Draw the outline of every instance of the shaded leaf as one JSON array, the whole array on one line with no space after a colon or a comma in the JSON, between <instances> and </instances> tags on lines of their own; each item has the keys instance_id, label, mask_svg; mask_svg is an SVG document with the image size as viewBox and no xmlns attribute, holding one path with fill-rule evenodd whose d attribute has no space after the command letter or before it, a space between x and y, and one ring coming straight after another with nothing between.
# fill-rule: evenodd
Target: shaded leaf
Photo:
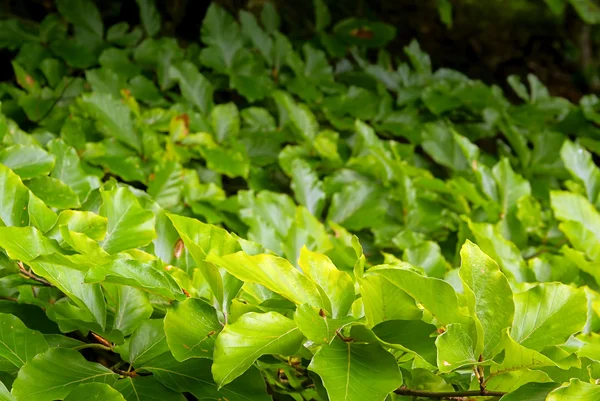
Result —
<instances>
[{"instance_id":1,"label":"shaded leaf","mask_svg":"<svg viewBox=\"0 0 600 401\"><path fill-rule=\"evenodd\" d=\"M141 376L136 378L127 377L118 381L114 386L123 396L126 401L185 401L185 396L166 387L155 378L151 376Z\"/></svg>"},{"instance_id":2,"label":"shaded leaf","mask_svg":"<svg viewBox=\"0 0 600 401\"><path fill-rule=\"evenodd\" d=\"M231 401L268 401L272 398L267 395L264 380L256 368L251 368L235 381L224 387L217 389L210 371L212 361L205 359L190 359L184 362L177 362L170 353L166 353L145 364L144 369L150 371L159 381L172 390L180 392L189 392L200 398L207 398L216 400L226 398Z\"/></svg>"},{"instance_id":3,"label":"shaded leaf","mask_svg":"<svg viewBox=\"0 0 600 401\"><path fill-rule=\"evenodd\" d=\"M137 4L140 9L140 18L144 26L144 28L148 36L151 37L155 36L160 30L161 26L161 17L159 13L153 0L136 0Z\"/></svg>"},{"instance_id":4,"label":"shaded leaf","mask_svg":"<svg viewBox=\"0 0 600 401\"><path fill-rule=\"evenodd\" d=\"M31 401L53 401L57 399L64 399L70 392L83 384L92 382L113 384L119 376L100 364L86 361L83 356L74 350L62 348L52 348L36 356L21 369L13 385L12 393L18 400Z\"/></svg>"}]
</instances>

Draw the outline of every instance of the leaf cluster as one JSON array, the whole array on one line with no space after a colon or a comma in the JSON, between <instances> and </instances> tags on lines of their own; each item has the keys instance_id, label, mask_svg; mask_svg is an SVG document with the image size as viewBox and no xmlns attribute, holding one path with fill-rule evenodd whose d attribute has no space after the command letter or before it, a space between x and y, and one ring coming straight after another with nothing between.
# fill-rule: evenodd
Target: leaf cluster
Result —
<instances>
[{"instance_id":1,"label":"leaf cluster","mask_svg":"<svg viewBox=\"0 0 600 401\"><path fill-rule=\"evenodd\" d=\"M600 288L600 171L593 160L600 153L599 98L589 94L577 104L552 96L535 76L508 78L519 103L511 103L502 90L447 69L436 69L414 40L399 58L384 50L396 29L380 22L351 18L333 25L324 1L315 0L315 38L298 44L282 34L275 6L266 2L258 16L242 10L236 18L214 3L208 8L198 42L182 48L174 38L162 36L161 18L152 0L139 1L141 27L120 23L107 28L92 0L60 0L57 11L36 27L14 19L0 20L0 46L14 50L15 83L0 83L0 381L0 400L34 401L121 400L407 400L416 398L469 397L509 400L596 400L600 391Z\"/></svg>"}]
</instances>

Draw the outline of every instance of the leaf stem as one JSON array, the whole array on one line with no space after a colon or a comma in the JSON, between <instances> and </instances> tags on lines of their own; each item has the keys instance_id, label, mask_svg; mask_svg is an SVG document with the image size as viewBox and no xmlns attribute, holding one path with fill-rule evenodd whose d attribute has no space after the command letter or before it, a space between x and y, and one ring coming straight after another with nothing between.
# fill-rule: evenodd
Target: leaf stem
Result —
<instances>
[{"instance_id":1,"label":"leaf stem","mask_svg":"<svg viewBox=\"0 0 600 401\"><path fill-rule=\"evenodd\" d=\"M25 268L22 262L17 262L17 263L19 267L20 273L21 274L26 277L32 279L45 286L52 287L53 285L49 282L46 280L35 275L31 272L26 269Z\"/></svg>"},{"instance_id":2,"label":"leaf stem","mask_svg":"<svg viewBox=\"0 0 600 401\"><path fill-rule=\"evenodd\" d=\"M465 391L458 391L438 392L419 390L414 390L403 387L395 390L394 393L399 395L419 397L427 397L437 399L442 399L459 400L465 397L500 397L508 393L503 392L483 390Z\"/></svg>"},{"instance_id":3,"label":"leaf stem","mask_svg":"<svg viewBox=\"0 0 600 401\"><path fill-rule=\"evenodd\" d=\"M114 350L110 347L106 346L102 344L94 343L88 343L77 346L72 349L77 350L92 348L104 350L108 351L112 351Z\"/></svg>"}]
</instances>

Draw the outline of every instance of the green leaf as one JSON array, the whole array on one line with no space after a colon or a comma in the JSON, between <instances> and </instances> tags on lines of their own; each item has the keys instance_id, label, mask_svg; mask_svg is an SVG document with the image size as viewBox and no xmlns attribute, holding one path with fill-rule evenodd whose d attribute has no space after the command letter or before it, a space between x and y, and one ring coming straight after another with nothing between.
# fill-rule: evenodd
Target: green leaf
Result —
<instances>
[{"instance_id":1,"label":"green leaf","mask_svg":"<svg viewBox=\"0 0 600 401\"><path fill-rule=\"evenodd\" d=\"M46 175L50 173L54 167L55 160L53 156L49 154L40 147L32 145L18 145L18 144L6 148L0 151L0 162L11 169L23 179L28 179L42 175Z\"/></svg>"},{"instance_id":2,"label":"green leaf","mask_svg":"<svg viewBox=\"0 0 600 401\"><path fill-rule=\"evenodd\" d=\"M309 140L313 140L317 134L319 129L319 125L317 119L308 107L303 104L297 104L289 94L285 92L278 91L273 94L275 100L287 113L293 129L299 136Z\"/></svg>"},{"instance_id":3,"label":"green leaf","mask_svg":"<svg viewBox=\"0 0 600 401\"><path fill-rule=\"evenodd\" d=\"M452 287L446 282L442 280L423 276L413 271L406 269L391 267L382 266L376 269L372 268L366 273L365 277L372 275L377 275L383 277L395 286L409 295L437 320L438 324L445 325L452 323L466 323L470 321L470 318L464 314L459 307L457 295Z\"/></svg>"},{"instance_id":4,"label":"green leaf","mask_svg":"<svg viewBox=\"0 0 600 401\"><path fill-rule=\"evenodd\" d=\"M3 313L0 313L0 358L8 362L16 367L15 371L21 368L27 362L31 360L38 354L45 351L49 347L43 335L39 331L34 331L25 326L25 324L15 316Z\"/></svg>"},{"instance_id":5,"label":"green leaf","mask_svg":"<svg viewBox=\"0 0 600 401\"><path fill-rule=\"evenodd\" d=\"M149 319L152 314L153 309L148 298L148 294L140 289L123 285L111 285L107 283L103 283L104 290L109 305L114 306L114 316L112 328L118 330L126 336L130 334L143 322Z\"/></svg>"},{"instance_id":6,"label":"green leaf","mask_svg":"<svg viewBox=\"0 0 600 401\"><path fill-rule=\"evenodd\" d=\"M59 214L56 225L46 234L54 239L56 233L61 226L65 226L70 231L84 234L90 238L97 241L101 241L105 236L107 228L107 219L91 212L70 210L65 210Z\"/></svg>"},{"instance_id":7,"label":"green leaf","mask_svg":"<svg viewBox=\"0 0 600 401\"><path fill-rule=\"evenodd\" d=\"M431 335L436 332L436 327L432 325L419 320L388 320L373 327L372 331L377 337L387 345L417 354L433 366L437 364L436 359L437 351L435 343L436 338Z\"/></svg>"},{"instance_id":8,"label":"green leaf","mask_svg":"<svg viewBox=\"0 0 600 401\"><path fill-rule=\"evenodd\" d=\"M82 99L85 108L98 123L101 130L105 135L116 138L139 152L142 150L142 144L140 136L134 126L130 109L108 94L92 93L93 94L84 95Z\"/></svg>"},{"instance_id":9,"label":"green leaf","mask_svg":"<svg viewBox=\"0 0 600 401\"><path fill-rule=\"evenodd\" d=\"M585 185L588 200L593 204L597 202L600 191L600 170L593 162L591 154L580 145L567 140L564 143L561 149L561 158L567 169L573 177L577 179Z\"/></svg>"},{"instance_id":10,"label":"green leaf","mask_svg":"<svg viewBox=\"0 0 600 401\"><path fill-rule=\"evenodd\" d=\"M215 132L216 141L221 143L223 142L232 140L238 137L240 129L240 117L237 106L234 103L230 102L229 103L217 105L212 110L210 115L213 128Z\"/></svg>"},{"instance_id":11,"label":"green leaf","mask_svg":"<svg viewBox=\"0 0 600 401\"><path fill-rule=\"evenodd\" d=\"M435 343L438 351L437 356L437 365L441 373L447 373L466 365L472 365L478 362L476 337L477 339L477 334L468 327L462 324L449 324L445 332L438 336Z\"/></svg>"},{"instance_id":12,"label":"green leaf","mask_svg":"<svg viewBox=\"0 0 600 401\"><path fill-rule=\"evenodd\" d=\"M40 176L27 181L26 184L29 189L32 192L49 206L61 209L79 208L81 204L77 194L66 184L55 178L47 176Z\"/></svg>"},{"instance_id":13,"label":"green leaf","mask_svg":"<svg viewBox=\"0 0 600 401\"><path fill-rule=\"evenodd\" d=\"M114 386L123 396L126 401L184 401L186 400L184 396L178 392L169 389L159 382L155 377L149 376L140 376L135 378L127 377L118 381Z\"/></svg>"},{"instance_id":14,"label":"green leaf","mask_svg":"<svg viewBox=\"0 0 600 401\"><path fill-rule=\"evenodd\" d=\"M518 282L522 282L527 281L533 277L532 272L528 269L525 261L516 245L504 238L498 226L486 223L476 223L468 221L469 228L475 237L477 245L481 248L481 250L497 262L506 276L512 278Z\"/></svg>"},{"instance_id":15,"label":"green leaf","mask_svg":"<svg viewBox=\"0 0 600 401\"><path fill-rule=\"evenodd\" d=\"M30 42L38 42L40 37L24 27L22 22L15 18L0 20L0 48L7 48L11 50L15 50L25 43Z\"/></svg>"},{"instance_id":16,"label":"green leaf","mask_svg":"<svg viewBox=\"0 0 600 401\"><path fill-rule=\"evenodd\" d=\"M198 70L194 64L188 61L182 61L169 67L169 76L179 83L182 95L186 99L198 108L203 113L207 115L214 106L213 101L213 86Z\"/></svg>"},{"instance_id":17,"label":"green leaf","mask_svg":"<svg viewBox=\"0 0 600 401\"><path fill-rule=\"evenodd\" d=\"M0 163L0 188L2 188L0 195L0 217L5 226L26 226L29 222L29 217L27 211L29 191L23 184L19 176L7 167Z\"/></svg>"},{"instance_id":18,"label":"green leaf","mask_svg":"<svg viewBox=\"0 0 600 401\"><path fill-rule=\"evenodd\" d=\"M55 212L51 209L41 200L31 193L30 192L27 208L29 219L30 224L37 228L43 232L47 232L53 227L56 222L58 217Z\"/></svg>"},{"instance_id":19,"label":"green leaf","mask_svg":"<svg viewBox=\"0 0 600 401\"><path fill-rule=\"evenodd\" d=\"M278 30L280 25L280 18L274 6L271 2L266 2L263 6L261 13L261 22L266 31L271 34Z\"/></svg>"},{"instance_id":20,"label":"green leaf","mask_svg":"<svg viewBox=\"0 0 600 401\"><path fill-rule=\"evenodd\" d=\"M100 187L100 181L97 176L88 175L83 168L79 157L76 151L73 147L69 146L61 139L54 139L47 144L48 149L52 155L56 158L56 164L51 174L51 176L60 180L69 186L78 196L80 201L83 202L92 190Z\"/></svg>"},{"instance_id":21,"label":"green leaf","mask_svg":"<svg viewBox=\"0 0 600 401\"><path fill-rule=\"evenodd\" d=\"M237 319L235 323L227 325L218 336L215 343L214 362L212 369L213 376L219 388L231 382L248 370L257 358L264 355L275 354L289 356L295 354L299 349L304 338L294 321L274 312L262 313L249 312Z\"/></svg>"},{"instance_id":22,"label":"green leaf","mask_svg":"<svg viewBox=\"0 0 600 401\"><path fill-rule=\"evenodd\" d=\"M156 7L154 0L136 0L137 4L140 9L140 18L144 26L144 28L148 36L151 37L155 36L160 30L161 26L161 17Z\"/></svg>"},{"instance_id":23,"label":"green leaf","mask_svg":"<svg viewBox=\"0 0 600 401\"><path fill-rule=\"evenodd\" d=\"M230 83L230 87L236 90L250 102L260 100L271 94L274 89L274 83L269 73L269 70L265 68L258 56L247 49L243 49L237 53L231 68Z\"/></svg>"},{"instance_id":24,"label":"green leaf","mask_svg":"<svg viewBox=\"0 0 600 401\"><path fill-rule=\"evenodd\" d=\"M600 389L597 385L580 381L579 379L571 379L568 385L563 386L551 392L546 399L546 401L566 401L576 399L579 401L592 401L597 400L600 395Z\"/></svg>"},{"instance_id":25,"label":"green leaf","mask_svg":"<svg viewBox=\"0 0 600 401\"><path fill-rule=\"evenodd\" d=\"M319 217L321 214L325 205L326 197L323 188L323 184L319 179L317 174L311 167L309 163L301 159L297 159L292 162L292 181L291 186L296 199L300 204L305 206L314 216Z\"/></svg>"},{"instance_id":26,"label":"green leaf","mask_svg":"<svg viewBox=\"0 0 600 401\"><path fill-rule=\"evenodd\" d=\"M502 401L546 401L548 394L558 386L556 383L529 383L520 387L516 390L506 395L501 398Z\"/></svg>"},{"instance_id":27,"label":"green leaf","mask_svg":"<svg viewBox=\"0 0 600 401\"><path fill-rule=\"evenodd\" d=\"M443 278L447 272L449 266L441 252L440 246L436 242L430 241L426 241L414 247L405 249L403 255L403 259L415 266L422 267L429 277Z\"/></svg>"},{"instance_id":28,"label":"green leaf","mask_svg":"<svg viewBox=\"0 0 600 401\"><path fill-rule=\"evenodd\" d=\"M99 57L99 62L102 67L116 71L118 71L120 77L122 77L126 79L134 77L140 73L140 69L137 65L133 64L130 60L128 51L112 47L104 50ZM120 93L117 91L116 97L118 98Z\"/></svg>"},{"instance_id":29,"label":"green leaf","mask_svg":"<svg viewBox=\"0 0 600 401\"><path fill-rule=\"evenodd\" d=\"M301 273L285 259L267 254L251 256L243 252L238 252L230 255L220 256L211 253L206 260L223 268L243 282L259 284L299 305L306 303L316 307L322 308L326 307L327 301L323 297L316 286L311 280Z\"/></svg>"},{"instance_id":30,"label":"green leaf","mask_svg":"<svg viewBox=\"0 0 600 401\"><path fill-rule=\"evenodd\" d=\"M329 344L336 335L337 330L352 323L356 320L353 316L348 316L338 319L330 319L327 315L322 316L322 311L307 304L298 306L294 314L294 320L299 329L309 340L319 344Z\"/></svg>"},{"instance_id":31,"label":"green leaf","mask_svg":"<svg viewBox=\"0 0 600 401\"><path fill-rule=\"evenodd\" d=\"M0 383L0 401L16 401L16 398L7 390L6 386L2 383Z\"/></svg>"},{"instance_id":32,"label":"green leaf","mask_svg":"<svg viewBox=\"0 0 600 401\"><path fill-rule=\"evenodd\" d=\"M385 193L382 188L371 182L357 181L344 186L341 191L334 193L329 210L327 215L327 219L342 225L347 229L352 230L360 230L369 227L374 227L384 223L386 213L390 205L385 198Z\"/></svg>"},{"instance_id":33,"label":"green leaf","mask_svg":"<svg viewBox=\"0 0 600 401\"><path fill-rule=\"evenodd\" d=\"M324 31L329 25L331 21L331 16L327 5L324 0L314 0L313 3L315 10L315 29L320 32Z\"/></svg>"},{"instance_id":34,"label":"green leaf","mask_svg":"<svg viewBox=\"0 0 600 401\"><path fill-rule=\"evenodd\" d=\"M157 203L164 208L170 208L180 204L183 190L183 183L182 179L183 173L182 167L179 163L171 161L166 161L156 165L156 170L149 183L147 193L154 198Z\"/></svg>"},{"instance_id":35,"label":"green leaf","mask_svg":"<svg viewBox=\"0 0 600 401\"><path fill-rule=\"evenodd\" d=\"M336 339L328 346L324 346L317 352L309 365L308 369L320 375L330 400L365 401L383 401L394 390L399 387L402 382L402 377L394 357L377 344L360 344L352 342L346 342Z\"/></svg>"},{"instance_id":36,"label":"green leaf","mask_svg":"<svg viewBox=\"0 0 600 401\"><path fill-rule=\"evenodd\" d=\"M204 146L200 150L201 154L207 161L208 167L218 173L224 174L231 178L238 177L243 177L247 179L250 167L250 162L246 150L240 142L233 144L231 148L226 148L218 145L205 137L202 140Z\"/></svg>"},{"instance_id":37,"label":"green leaf","mask_svg":"<svg viewBox=\"0 0 600 401\"><path fill-rule=\"evenodd\" d=\"M99 266L89 270L85 279L85 283L93 283L105 281L119 284L123 284L143 289L154 294L160 295L170 299L183 299L185 296L175 281L165 270L161 270L153 264L141 262L133 259L117 259L109 263Z\"/></svg>"},{"instance_id":38,"label":"green leaf","mask_svg":"<svg viewBox=\"0 0 600 401\"><path fill-rule=\"evenodd\" d=\"M28 262L36 258L41 255L48 255L54 253L60 253L61 251L56 242L43 236L35 227L30 226L28 227L0 227L0 245L6 252L11 259Z\"/></svg>"},{"instance_id":39,"label":"green leaf","mask_svg":"<svg viewBox=\"0 0 600 401\"><path fill-rule=\"evenodd\" d=\"M304 274L318 286L322 291L325 297L329 299L331 308L326 308L331 311L333 318L343 318L347 315L355 299L353 280L348 273L338 270L328 257L324 255L310 251L304 246L300 252L300 257L298 263Z\"/></svg>"},{"instance_id":40,"label":"green leaf","mask_svg":"<svg viewBox=\"0 0 600 401\"><path fill-rule=\"evenodd\" d=\"M202 50L200 57L202 63L222 72L227 69L232 67L235 55L242 48L243 43L239 27L230 14L215 3L209 6L201 28L201 39L208 47Z\"/></svg>"},{"instance_id":41,"label":"green leaf","mask_svg":"<svg viewBox=\"0 0 600 401\"><path fill-rule=\"evenodd\" d=\"M104 28L101 16L93 1L89 0L60 0L56 2L59 12L77 27L85 30L101 39L104 33Z\"/></svg>"},{"instance_id":42,"label":"green leaf","mask_svg":"<svg viewBox=\"0 0 600 401\"><path fill-rule=\"evenodd\" d=\"M438 0L437 4L438 10L439 15L441 20L447 28L452 28L452 3L448 0Z\"/></svg>"},{"instance_id":43,"label":"green leaf","mask_svg":"<svg viewBox=\"0 0 600 401\"><path fill-rule=\"evenodd\" d=\"M415 300L407 292L403 291L386 278L376 275L366 275L360 281L360 288L366 316L370 324L375 325L383 321L397 319L404 320L421 319L423 315L422 310L417 307Z\"/></svg>"},{"instance_id":44,"label":"green leaf","mask_svg":"<svg viewBox=\"0 0 600 401\"><path fill-rule=\"evenodd\" d=\"M152 319L146 321L139 325L132 335L129 342L129 362L135 366L143 366L152 359L164 353L169 351L165 336L163 319Z\"/></svg>"},{"instance_id":45,"label":"green leaf","mask_svg":"<svg viewBox=\"0 0 600 401\"><path fill-rule=\"evenodd\" d=\"M64 400L68 401L125 401L123 395L109 385L104 383L86 383L78 386L72 391L69 394Z\"/></svg>"},{"instance_id":46,"label":"green leaf","mask_svg":"<svg viewBox=\"0 0 600 401\"><path fill-rule=\"evenodd\" d=\"M273 398L266 394L265 383L257 368L251 368L244 374L232 383L219 389L213 380L210 369L212 361L205 359L190 359L184 362L177 362L170 353L166 353L145 364L144 369L150 371L159 381L172 390L179 392L189 392L201 399L204 398L216 400L226 398L231 401L269 401Z\"/></svg>"},{"instance_id":47,"label":"green leaf","mask_svg":"<svg viewBox=\"0 0 600 401\"><path fill-rule=\"evenodd\" d=\"M180 216L169 214L168 216L183 241L185 246L189 251L196 262L201 273L211 290L218 303L224 311L227 311L229 302L236 296L242 285L243 284L228 273L222 274L214 264L206 260L209 253L216 255L225 255L241 250L240 246L237 240L230 234L221 228L203 223L197 220Z\"/></svg>"},{"instance_id":48,"label":"green leaf","mask_svg":"<svg viewBox=\"0 0 600 401\"><path fill-rule=\"evenodd\" d=\"M106 305L100 284L93 284L85 283L85 271L80 270L86 268L81 259L72 260L68 256L53 254L54 255L41 256L28 263L36 274L44 278L63 292L78 306L89 313L90 317L95 321L103 328L105 327L106 317Z\"/></svg>"},{"instance_id":49,"label":"green leaf","mask_svg":"<svg viewBox=\"0 0 600 401\"><path fill-rule=\"evenodd\" d=\"M108 219L107 233L101 244L103 249L110 253L114 253L147 245L157 236L154 228L155 220L153 213L142 208L137 199L127 188L117 188L109 191L105 190L101 191L102 203L99 214Z\"/></svg>"},{"instance_id":50,"label":"green leaf","mask_svg":"<svg viewBox=\"0 0 600 401\"><path fill-rule=\"evenodd\" d=\"M501 363L492 365L490 371L492 374L497 375L504 372L508 372L520 369L526 369L530 368L534 369L546 366L556 366L556 363L546 356L532 349L527 348L519 344L512 339L509 333L509 330L506 330L503 335L500 345L504 353L504 358Z\"/></svg>"},{"instance_id":51,"label":"green leaf","mask_svg":"<svg viewBox=\"0 0 600 401\"><path fill-rule=\"evenodd\" d=\"M531 187L529 182L519 175L514 172L508 159L503 159L493 167L492 173L498 185L499 199L501 207L501 226L504 236L508 239L518 243L520 239L522 229L517 218L518 206L518 200L531 194Z\"/></svg>"},{"instance_id":52,"label":"green leaf","mask_svg":"<svg viewBox=\"0 0 600 401\"><path fill-rule=\"evenodd\" d=\"M515 312L511 335L515 341L528 348L539 351L547 346L563 344L570 336L582 330L585 325L587 313L587 304L585 292L581 289L575 289L569 286L558 283L544 283L536 286L524 292L514 295L515 307Z\"/></svg>"},{"instance_id":53,"label":"green leaf","mask_svg":"<svg viewBox=\"0 0 600 401\"><path fill-rule=\"evenodd\" d=\"M254 15L244 10L241 10L239 16L241 24L242 32L252 43L259 51L268 64L272 64L272 55L273 41L269 35L260 27Z\"/></svg>"},{"instance_id":54,"label":"green leaf","mask_svg":"<svg viewBox=\"0 0 600 401\"><path fill-rule=\"evenodd\" d=\"M441 122L437 123L430 123L426 125L423 134L423 141L422 145L424 150L439 164L458 171L467 171L472 169L472 162L477 159L479 150L463 136L459 135L445 124Z\"/></svg>"},{"instance_id":55,"label":"green leaf","mask_svg":"<svg viewBox=\"0 0 600 401\"><path fill-rule=\"evenodd\" d=\"M215 341L222 328L217 316L216 310L205 302L198 299L190 298L182 302L175 303L173 307L168 310L164 322L167 341L170 349L174 357L179 361L184 361L190 358L212 358Z\"/></svg>"},{"instance_id":56,"label":"green leaf","mask_svg":"<svg viewBox=\"0 0 600 401\"><path fill-rule=\"evenodd\" d=\"M580 17L585 23L590 24L596 24L600 23L600 7L596 3L591 0L568 0L575 9Z\"/></svg>"},{"instance_id":57,"label":"green leaf","mask_svg":"<svg viewBox=\"0 0 600 401\"><path fill-rule=\"evenodd\" d=\"M70 392L83 384L91 382L113 384L119 376L100 364L86 361L84 357L75 350L60 348L52 348L36 356L21 369L13 385L12 393L18 400L29 401L52 401L65 398Z\"/></svg>"},{"instance_id":58,"label":"green leaf","mask_svg":"<svg viewBox=\"0 0 600 401\"><path fill-rule=\"evenodd\" d=\"M563 231L568 239L575 248L585 253L591 260L596 261L600 254L597 239L600 232L600 215L595 207L581 195L567 192L559 192L553 191L551 194L551 203L556 219L565 221L559 225L560 230ZM597 269L589 266L586 260L581 260L581 263L577 262L577 266L588 273L597 278ZM567 255L571 258L576 256L576 260L580 260L576 255L576 251L567 249Z\"/></svg>"},{"instance_id":59,"label":"green leaf","mask_svg":"<svg viewBox=\"0 0 600 401\"><path fill-rule=\"evenodd\" d=\"M460 254L461 258L460 277L463 284L464 292L471 315L480 322L483 332L483 348L482 353L485 360L491 358L495 349L501 341L503 331L512 324L515 309L512 291L507 279L500 270L498 265L471 242L467 241L461 249Z\"/></svg>"}]
</instances>

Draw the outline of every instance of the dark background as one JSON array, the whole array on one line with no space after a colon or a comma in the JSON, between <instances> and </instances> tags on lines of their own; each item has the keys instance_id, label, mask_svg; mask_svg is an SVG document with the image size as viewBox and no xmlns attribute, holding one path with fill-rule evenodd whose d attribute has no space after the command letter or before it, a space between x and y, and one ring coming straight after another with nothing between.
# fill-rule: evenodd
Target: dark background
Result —
<instances>
[{"instance_id":1,"label":"dark background","mask_svg":"<svg viewBox=\"0 0 600 401\"><path fill-rule=\"evenodd\" d=\"M490 84L494 83L506 88L506 77L512 74L524 76L528 73L535 73L553 94L576 102L583 94L600 91L600 83L596 49L600 41L600 33L596 26L585 24L570 6L562 16L553 16L544 0L450 0L453 7L453 25L450 29L440 21L436 0L326 0L332 16L333 23L351 16L381 20L391 24L397 29L397 37L387 48L395 55L402 55L402 48L414 37L431 56L434 67L452 68ZM157 0L157 5L163 17L163 34L176 36L182 44L199 40L200 27L210 0ZM282 20L282 30L292 38L303 40L313 36L314 9L311 0L271 0L278 10ZM40 22L48 13L57 12L54 0L0 0L2 15ZM138 9L134 0L95 0L108 26L125 20L134 26L139 23ZM265 0L216 0L232 12L243 8L259 12ZM0 80L12 79L13 75L9 52L3 50L0 54Z\"/></svg>"}]
</instances>

